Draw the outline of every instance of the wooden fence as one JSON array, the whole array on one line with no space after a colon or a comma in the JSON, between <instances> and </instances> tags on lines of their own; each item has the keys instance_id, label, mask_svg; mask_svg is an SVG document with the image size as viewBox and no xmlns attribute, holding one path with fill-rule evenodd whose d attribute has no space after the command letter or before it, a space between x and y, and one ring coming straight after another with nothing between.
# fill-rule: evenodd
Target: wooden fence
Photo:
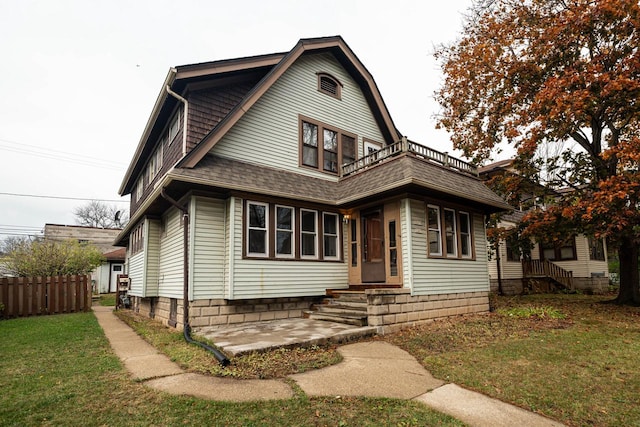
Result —
<instances>
[{"instance_id":1,"label":"wooden fence","mask_svg":"<svg viewBox=\"0 0 640 427\"><path fill-rule=\"evenodd\" d=\"M40 277L27 278L23 277L0 278L0 318L6 318L89 311L92 303L91 286L89 276L72 275L72 276Z\"/></svg>"}]
</instances>

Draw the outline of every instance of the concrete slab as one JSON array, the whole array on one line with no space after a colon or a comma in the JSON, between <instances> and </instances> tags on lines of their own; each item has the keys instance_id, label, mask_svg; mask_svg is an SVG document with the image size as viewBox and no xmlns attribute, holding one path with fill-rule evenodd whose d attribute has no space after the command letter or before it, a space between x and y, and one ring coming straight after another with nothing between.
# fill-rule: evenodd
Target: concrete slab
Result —
<instances>
[{"instance_id":1,"label":"concrete slab","mask_svg":"<svg viewBox=\"0 0 640 427\"><path fill-rule=\"evenodd\" d=\"M184 374L150 380L145 383L149 387L176 395L187 395L217 401L244 401L288 399L294 396L292 389L283 381L275 380L240 380L225 378L211 377L193 373Z\"/></svg>"},{"instance_id":2,"label":"concrete slab","mask_svg":"<svg viewBox=\"0 0 640 427\"><path fill-rule=\"evenodd\" d=\"M443 384L442 380L437 380L428 372L410 355L404 351L388 343L379 341L352 344L338 348L344 359L340 364L318 370L290 376L307 394L315 396L360 396L411 399Z\"/></svg>"},{"instance_id":3,"label":"concrete slab","mask_svg":"<svg viewBox=\"0 0 640 427\"><path fill-rule=\"evenodd\" d=\"M332 322L296 318L243 324L230 326L228 325L197 328L193 333L211 340L226 353L235 356L245 353L256 351L263 351L270 348L283 347L295 345L317 345L332 342L338 343L347 342L358 338L376 335L376 327L360 327Z\"/></svg>"},{"instance_id":4,"label":"concrete slab","mask_svg":"<svg viewBox=\"0 0 640 427\"><path fill-rule=\"evenodd\" d=\"M450 415L474 427L509 427L516 426L539 427L560 427L564 425L557 422L523 409L463 388L454 384L447 384L421 396L415 399L437 410Z\"/></svg>"},{"instance_id":5,"label":"concrete slab","mask_svg":"<svg viewBox=\"0 0 640 427\"><path fill-rule=\"evenodd\" d=\"M149 379L185 373L178 365L170 361L170 359L164 355L156 354L143 356L130 358L122 360L127 370L130 372L133 379L143 381Z\"/></svg>"}]
</instances>

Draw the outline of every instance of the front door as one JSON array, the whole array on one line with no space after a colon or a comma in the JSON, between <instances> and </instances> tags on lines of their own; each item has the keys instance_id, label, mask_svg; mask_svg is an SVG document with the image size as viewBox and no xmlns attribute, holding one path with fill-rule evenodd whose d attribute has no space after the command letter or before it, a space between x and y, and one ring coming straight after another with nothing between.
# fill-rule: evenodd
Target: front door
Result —
<instances>
[{"instance_id":1,"label":"front door","mask_svg":"<svg viewBox=\"0 0 640 427\"><path fill-rule=\"evenodd\" d=\"M109 284L109 288L108 292L112 293L117 291L117 277L119 274L123 274L123 264L111 264L110 279Z\"/></svg>"},{"instance_id":2,"label":"front door","mask_svg":"<svg viewBox=\"0 0 640 427\"><path fill-rule=\"evenodd\" d=\"M363 257L362 268L362 283L384 283L386 278L385 271L385 266L384 231L383 212L381 207L369 211L363 212L361 216L362 218L362 253Z\"/></svg>"}]
</instances>

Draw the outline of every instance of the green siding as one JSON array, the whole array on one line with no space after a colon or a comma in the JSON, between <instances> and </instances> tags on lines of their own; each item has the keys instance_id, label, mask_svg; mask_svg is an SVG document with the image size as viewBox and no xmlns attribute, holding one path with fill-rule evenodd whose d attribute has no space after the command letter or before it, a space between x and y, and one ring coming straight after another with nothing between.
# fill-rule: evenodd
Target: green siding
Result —
<instances>
[{"instance_id":1,"label":"green siding","mask_svg":"<svg viewBox=\"0 0 640 427\"><path fill-rule=\"evenodd\" d=\"M194 198L191 221L194 238L190 242L192 246L190 260L191 264L190 268L191 298L196 299L222 298L224 293L225 243L225 201L201 198Z\"/></svg>"},{"instance_id":2,"label":"green siding","mask_svg":"<svg viewBox=\"0 0 640 427\"><path fill-rule=\"evenodd\" d=\"M159 272L159 283L158 296L173 298L183 298L183 230L181 222L181 212L175 208L171 208L163 217L165 224L165 230L160 235Z\"/></svg>"},{"instance_id":3,"label":"green siding","mask_svg":"<svg viewBox=\"0 0 640 427\"><path fill-rule=\"evenodd\" d=\"M300 114L358 136L358 154L362 154L362 137L380 142L385 142L361 90L358 85L330 54L317 54L300 57L223 138L212 150L214 154L243 161L268 165L281 169L329 179L337 179L326 174L299 167L298 132ZM343 85L341 101L317 90L317 73L322 71L327 72L338 78Z\"/></svg>"}]
</instances>

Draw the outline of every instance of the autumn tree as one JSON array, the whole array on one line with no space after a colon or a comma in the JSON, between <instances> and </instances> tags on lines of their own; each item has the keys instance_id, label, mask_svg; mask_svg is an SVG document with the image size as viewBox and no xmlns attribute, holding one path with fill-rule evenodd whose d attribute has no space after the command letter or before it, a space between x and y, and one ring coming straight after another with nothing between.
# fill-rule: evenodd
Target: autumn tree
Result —
<instances>
[{"instance_id":1,"label":"autumn tree","mask_svg":"<svg viewBox=\"0 0 640 427\"><path fill-rule=\"evenodd\" d=\"M571 232L603 237L618 250L620 261L620 290L616 302L640 304L640 288L638 268L638 250L640 238L640 9L637 0L480 0L471 8L459 40L449 46L441 46L436 53L446 79L435 96L442 108L437 124L451 133L454 146L479 163L490 158L507 143L518 151L514 165L523 179L558 191L548 208L533 210L525 219L526 233L539 239L557 240ZM506 194L517 194L517 179L505 185ZM552 155L540 156L541 147L560 147L560 150L545 150Z\"/></svg>"},{"instance_id":2,"label":"autumn tree","mask_svg":"<svg viewBox=\"0 0 640 427\"><path fill-rule=\"evenodd\" d=\"M111 206L99 201L93 200L86 204L75 208L73 212L76 218L76 223L83 226L103 228L121 228L123 224L127 222L128 219L126 211L118 210L116 206Z\"/></svg>"}]
</instances>

